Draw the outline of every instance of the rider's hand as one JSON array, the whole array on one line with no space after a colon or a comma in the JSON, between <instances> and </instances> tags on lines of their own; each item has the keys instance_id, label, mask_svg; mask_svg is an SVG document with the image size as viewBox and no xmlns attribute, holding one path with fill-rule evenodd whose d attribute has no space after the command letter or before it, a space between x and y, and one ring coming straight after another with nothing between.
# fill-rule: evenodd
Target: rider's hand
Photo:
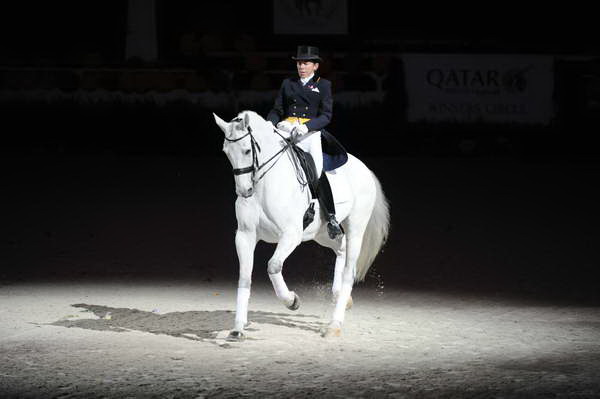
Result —
<instances>
[{"instance_id":1,"label":"rider's hand","mask_svg":"<svg viewBox=\"0 0 600 399\"><path fill-rule=\"evenodd\" d=\"M308 127L304 124L300 124L300 125L296 127L297 132L302 135L306 134L308 131Z\"/></svg>"},{"instance_id":2,"label":"rider's hand","mask_svg":"<svg viewBox=\"0 0 600 399\"><path fill-rule=\"evenodd\" d=\"M291 132L292 128L293 130L293 126L290 122L286 121L282 121L277 124L277 128L280 130L287 132Z\"/></svg>"}]
</instances>

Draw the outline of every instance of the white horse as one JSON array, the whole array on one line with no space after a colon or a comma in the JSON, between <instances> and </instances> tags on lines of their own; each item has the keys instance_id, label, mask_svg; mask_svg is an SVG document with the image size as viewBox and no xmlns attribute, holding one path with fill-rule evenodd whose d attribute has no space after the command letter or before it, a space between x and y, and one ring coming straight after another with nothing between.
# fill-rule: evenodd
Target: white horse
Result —
<instances>
[{"instance_id":1,"label":"white horse","mask_svg":"<svg viewBox=\"0 0 600 399\"><path fill-rule=\"evenodd\" d=\"M217 124L225 134L223 149L232 165L237 196L235 207L238 225L235 238L236 249L239 260L239 276L236 308L235 325L229 336L230 341L244 339L244 328L247 324L247 316L255 245L260 240L277 244L275 252L269 261L267 270L277 296L289 309L296 310L299 306L299 298L294 292L289 290L282 276L283 262L302 241L312 240L332 249L336 255L334 278L332 289L335 306L330 324L322 332L322 336L339 336L347 307L352 305L351 291L353 283L363 280L372 263L386 240L389 227L389 207L377 177L360 160L349 154L348 162L332 172L327 172L336 200L337 217L346 233L335 241L328 237L326 222L319 217L318 202L315 207L316 218L303 231L303 218L310 202L310 192L299 177L289 143L284 137L287 133L274 129L273 125L254 112L244 111L228 123L213 114Z\"/></svg>"}]
</instances>

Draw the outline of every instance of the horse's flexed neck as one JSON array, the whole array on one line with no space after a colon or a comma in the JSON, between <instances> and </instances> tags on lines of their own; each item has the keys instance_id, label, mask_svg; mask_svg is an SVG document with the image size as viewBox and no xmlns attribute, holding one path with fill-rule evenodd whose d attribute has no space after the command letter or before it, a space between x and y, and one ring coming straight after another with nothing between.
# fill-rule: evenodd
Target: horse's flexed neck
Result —
<instances>
[{"instance_id":1,"label":"horse's flexed neck","mask_svg":"<svg viewBox=\"0 0 600 399\"><path fill-rule=\"evenodd\" d=\"M273 131L272 125L253 111L243 111L229 123L223 120L215 114L213 114L216 122L225 135L223 150L227 156L233 168L237 195L246 198L252 196L255 190L255 185L264 171L260 170L267 160L264 158L281 148L278 144L281 140Z\"/></svg>"}]
</instances>

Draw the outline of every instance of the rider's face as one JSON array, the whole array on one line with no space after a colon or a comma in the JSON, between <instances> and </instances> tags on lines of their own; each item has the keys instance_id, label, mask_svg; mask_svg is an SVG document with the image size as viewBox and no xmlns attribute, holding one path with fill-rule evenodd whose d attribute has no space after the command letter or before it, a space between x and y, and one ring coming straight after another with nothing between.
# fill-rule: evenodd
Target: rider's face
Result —
<instances>
[{"instance_id":1,"label":"rider's face","mask_svg":"<svg viewBox=\"0 0 600 399\"><path fill-rule=\"evenodd\" d=\"M312 74L318 69L319 65L319 63L315 63L310 61L299 61L301 60L297 61L297 70L300 77L303 78L309 77Z\"/></svg>"}]
</instances>

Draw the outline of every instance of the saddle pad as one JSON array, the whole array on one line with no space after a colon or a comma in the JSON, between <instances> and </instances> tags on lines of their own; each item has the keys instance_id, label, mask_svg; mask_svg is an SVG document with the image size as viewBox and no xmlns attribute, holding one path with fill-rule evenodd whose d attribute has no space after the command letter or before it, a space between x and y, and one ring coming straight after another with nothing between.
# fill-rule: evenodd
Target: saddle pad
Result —
<instances>
[{"instance_id":1,"label":"saddle pad","mask_svg":"<svg viewBox=\"0 0 600 399\"><path fill-rule=\"evenodd\" d=\"M347 202L351 200L351 190L347 178L346 174L339 170L334 170L336 171L326 172L331 187L334 200L336 204Z\"/></svg>"}]
</instances>

